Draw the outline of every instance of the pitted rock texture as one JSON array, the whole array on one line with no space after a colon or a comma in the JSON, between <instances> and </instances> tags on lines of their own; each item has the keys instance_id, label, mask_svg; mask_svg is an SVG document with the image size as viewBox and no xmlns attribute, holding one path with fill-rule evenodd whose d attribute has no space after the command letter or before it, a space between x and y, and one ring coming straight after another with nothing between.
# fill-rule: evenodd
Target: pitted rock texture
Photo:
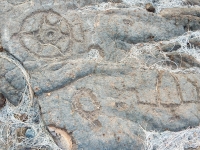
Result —
<instances>
[{"instance_id":1,"label":"pitted rock texture","mask_svg":"<svg viewBox=\"0 0 200 150\"><path fill-rule=\"evenodd\" d=\"M193 31L200 30L199 19L200 8L173 8L165 9L159 13L148 12L145 8L131 7L119 7L124 5L122 1L109 1L112 7L108 9L97 9L99 5L105 4L103 0L94 1L90 0L78 3L65 0L55 1L51 0L39 1L35 0L29 1L17 0L11 1L7 0L0 2L6 6L0 9L3 22L1 26L1 35L3 50L0 54L6 53L21 63L31 77L30 82L35 95L34 100L38 101L40 105L41 115L46 125L52 125L65 130L72 136L76 149L138 149L142 149L145 136L141 127L147 130L169 131L179 131L189 127L194 127L200 124L200 74L196 72L173 72L163 69L141 67L140 63L149 66L158 62L168 61L162 66L175 68L188 69L195 67L199 70L200 62L195 58L187 54L179 54L178 49L182 47L179 43L165 44L169 40L182 35L189 29ZM26 84L22 74L18 68L4 58L0 58L0 91L16 108L21 101ZM146 48L147 52L143 52L140 58L128 57L134 52L141 48L145 49L145 44L150 46ZM193 44L199 47L200 39L192 40ZM159 45L154 49L150 49L152 44Z\"/></svg>"}]
</instances>

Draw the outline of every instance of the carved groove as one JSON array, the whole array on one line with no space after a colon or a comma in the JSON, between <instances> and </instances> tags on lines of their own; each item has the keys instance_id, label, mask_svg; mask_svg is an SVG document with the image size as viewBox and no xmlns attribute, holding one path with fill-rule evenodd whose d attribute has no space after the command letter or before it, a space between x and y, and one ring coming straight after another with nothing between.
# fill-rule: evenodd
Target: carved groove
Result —
<instances>
[{"instance_id":1,"label":"carved groove","mask_svg":"<svg viewBox=\"0 0 200 150\"><path fill-rule=\"evenodd\" d=\"M98 114L99 116L101 106L97 99L97 97L93 94L92 90L83 88L79 89L75 94L73 98L72 106L73 110L74 110L83 118L89 121L92 127L96 126L100 127L101 125L100 121L96 120L98 119ZM84 109L80 101L82 97L84 99L85 98L89 99L92 103L94 107L94 109L92 110L84 110Z\"/></svg>"},{"instance_id":2,"label":"carved groove","mask_svg":"<svg viewBox=\"0 0 200 150\"><path fill-rule=\"evenodd\" d=\"M178 95L181 101L181 105L183 102L183 98L181 90L180 85L176 76L171 74L172 78L173 77L176 84L176 88L178 93Z\"/></svg>"},{"instance_id":3,"label":"carved groove","mask_svg":"<svg viewBox=\"0 0 200 150\"><path fill-rule=\"evenodd\" d=\"M51 10L47 11L38 11L34 12L26 17L22 22L20 30L20 32L16 35L19 36L20 42L20 44L28 51L32 53L37 56L44 57L64 56L70 54L70 48L72 43L71 38L72 40L72 31L71 27L66 19L62 17L59 13L58 13L54 11Z\"/></svg>"},{"instance_id":4,"label":"carved groove","mask_svg":"<svg viewBox=\"0 0 200 150\"><path fill-rule=\"evenodd\" d=\"M187 78L187 81L191 83L195 88L197 93L197 97L198 101L184 101L183 96L182 89L181 91L181 86L179 82L178 77L174 74L172 75L171 73L171 77L173 77L174 81L174 82L176 85L177 96L180 98L180 104L173 103L167 104L166 104L161 101L160 94L161 84L162 82L163 72L161 71L158 72L157 82L155 86L156 86L156 91L157 95L156 97L158 105L157 103L156 105L151 103L146 102L142 102L141 103L140 98L137 93L139 92L134 89L136 92L137 97L138 101L138 104L147 105L154 107L159 107L160 105L164 107L165 108L171 108L178 107L183 104L191 104L189 103L199 104L200 102L200 89L197 84L197 81L192 81L191 79Z\"/></svg>"},{"instance_id":5,"label":"carved groove","mask_svg":"<svg viewBox=\"0 0 200 150\"><path fill-rule=\"evenodd\" d=\"M31 0L7 0L7 2L13 5L19 5L29 1Z\"/></svg>"},{"instance_id":6,"label":"carved groove","mask_svg":"<svg viewBox=\"0 0 200 150\"><path fill-rule=\"evenodd\" d=\"M200 94L199 96L200 92L200 89L197 84L197 81L195 82L188 78L187 77L187 81L191 83L195 88L197 93L197 101L198 99L197 103L200 103ZM193 103L194 103L194 102L193 101Z\"/></svg>"},{"instance_id":7,"label":"carved groove","mask_svg":"<svg viewBox=\"0 0 200 150\"><path fill-rule=\"evenodd\" d=\"M157 100L159 106L161 103L160 95L160 91L161 81L163 71L162 73L162 71L158 71L157 83L156 87L157 86L156 88L157 92Z\"/></svg>"}]
</instances>

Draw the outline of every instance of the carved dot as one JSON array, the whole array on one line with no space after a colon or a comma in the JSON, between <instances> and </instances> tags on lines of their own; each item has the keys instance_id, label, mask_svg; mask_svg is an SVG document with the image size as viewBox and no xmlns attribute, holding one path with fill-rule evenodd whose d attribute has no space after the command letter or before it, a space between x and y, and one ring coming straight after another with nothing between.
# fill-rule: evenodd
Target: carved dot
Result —
<instances>
[{"instance_id":1,"label":"carved dot","mask_svg":"<svg viewBox=\"0 0 200 150\"><path fill-rule=\"evenodd\" d=\"M52 37L54 36L54 32L52 31L51 31L47 33L47 36L51 38Z\"/></svg>"},{"instance_id":2,"label":"carved dot","mask_svg":"<svg viewBox=\"0 0 200 150\"><path fill-rule=\"evenodd\" d=\"M123 102L116 102L115 104L116 108L120 111L128 109L128 104L127 104Z\"/></svg>"},{"instance_id":3,"label":"carved dot","mask_svg":"<svg viewBox=\"0 0 200 150\"><path fill-rule=\"evenodd\" d=\"M45 30L41 30L40 33L40 37L43 43L46 44L51 43L52 44L56 44L59 39L62 35L58 29L54 28L52 28Z\"/></svg>"},{"instance_id":4,"label":"carved dot","mask_svg":"<svg viewBox=\"0 0 200 150\"><path fill-rule=\"evenodd\" d=\"M46 34L47 41L48 39L50 43L51 40L53 40L57 37L56 36L55 32L50 30L50 32L49 30Z\"/></svg>"},{"instance_id":5,"label":"carved dot","mask_svg":"<svg viewBox=\"0 0 200 150\"><path fill-rule=\"evenodd\" d=\"M127 25L132 26L133 25L133 21L127 19L123 19L123 23Z\"/></svg>"}]
</instances>

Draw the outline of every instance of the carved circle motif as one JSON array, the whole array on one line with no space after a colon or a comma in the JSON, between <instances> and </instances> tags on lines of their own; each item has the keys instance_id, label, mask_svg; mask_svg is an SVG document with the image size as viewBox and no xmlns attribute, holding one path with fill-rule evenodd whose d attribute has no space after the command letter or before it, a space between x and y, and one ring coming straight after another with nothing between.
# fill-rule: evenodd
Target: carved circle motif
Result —
<instances>
[{"instance_id":1,"label":"carved circle motif","mask_svg":"<svg viewBox=\"0 0 200 150\"><path fill-rule=\"evenodd\" d=\"M81 90L77 90L79 91L74 95L72 105L73 109L79 113L82 117L90 121L97 121L95 120L99 117L98 116L100 109L100 104L97 100L97 98L90 89L79 89ZM87 99L92 102L94 109L92 110L84 110L83 106L80 101L82 99Z\"/></svg>"},{"instance_id":2,"label":"carved circle motif","mask_svg":"<svg viewBox=\"0 0 200 150\"><path fill-rule=\"evenodd\" d=\"M40 12L35 12L25 18L21 26L20 35L20 41L23 46L29 51L41 57L48 57L63 56L69 54L70 44L70 40L71 34L70 27L66 19L61 16L57 13L52 11L38 11Z\"/></svg>"}]
</instances>

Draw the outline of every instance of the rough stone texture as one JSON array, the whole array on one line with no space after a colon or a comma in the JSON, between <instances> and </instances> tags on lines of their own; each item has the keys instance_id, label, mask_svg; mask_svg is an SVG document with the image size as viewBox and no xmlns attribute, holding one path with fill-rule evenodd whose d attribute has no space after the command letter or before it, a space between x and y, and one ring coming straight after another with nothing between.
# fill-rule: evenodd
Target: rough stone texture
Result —
<instances>
[{"instance_id":1,"label":"rough stone texture","mask_svg":"<svg viewBox=\"0 0 200 150\"><path fill-rule=\"evenodd\" d=\"M183 1L185 2L185 4L189 5L187 4L192 5L200 5L200 2L197 0L187 0Z\"/></svg>"},{"instance_id":2,"label":"rough stone texture","mask_svg":"<svg viewBox=\"0 0 200 150\"><path fill-rule=\"evenodd\" d=\"M68 84L72 81L90 74L95 71L94 70L96 63L85 59L88 55L88 53L94 49L97 50L100 56L104 61L117 62L123 59L130 50L132 44L143 42L166 40L174 36L180 35L184 33L182 26L176 26L172 23L158 16L152 14L145 11L126 9L122 10L96 11L92 12L92 11L79 12L75 10L70 10L66 13L66 7L62 9L60 5L58 6L43 8L38 6L33 8L27 4L21 9L18 7L6 15L12 17L3 30L3 45L8 52L16 57L24 66L32 76L32 83L34 91L39 94L57 89Z\"/></svg>"},{"instance_id":3,"label":"rough stone texture","mask_svg":"<svg viewBox=\"0 0 200 150\"><path fill-rule=\"evenodd\" d=\"M0 94L0 108L2 108L5 104L5 100L6 102L5 98L1 92Z\"/></svg>"},{"instance_id":4,"label":"rough stone texture","mask_svg":"<svg viewBox=\"0 0 200 150\"><path fill-rule=\"evenodd\" d=\"M161 11L160 15L170 20L174 20L176 25L182 25L184 27L185 31L192 31L199 30L200 26L200 8L198 7L194 8L168 8Z\"/></svg>"},{"instance_id":5,"label":"rough stone texture","mask_svg":"<svg viewBox=\"0 0 200 150\"><path fill-rule=\"evenodd\" d=\"M167 58L176 63L183 69L195 67L200 68L200 62L193 57L188 55L181 56L175 52L181 45L162 45L157 49L149 53L144 53L140 60L127 57L131 52L133 46L143 47L143 44L147 44L158 43L162 41L167 41L183 34L189 29L193 31L200 29L199 20L200 8L175 8L165 9L159 14L149 12L142 8L119 8L122 4L120 0L112 1L112 9L99 9L93 4L100 4L109 1L101 0L94 1L92 0L78 2L63 0L55 1L51 0L37 1L14 0L0 1L0 18L2 19L1 26L2 44L5 51L1 52L12 56L22 64L29 74L31 78L31 85L35 94L35 100L39 102L41 109L41 115L46 125L54 125L59 128L67 130L73 138L73 144L75 144L77 149L142 149L143 147L144 134L141 127L147 130L172 131L180 131L190 126L193 127L199 125L200 121L200 73L194 73L172 72L165 70L152 69L141 68L139 64L144 63L151 65L158 61L163 61ZM26 85L25 79L19 69L13 64L5 59L0 58L0 92L13 104L17 107L22 98L22 94ZM160 51L166 52L165 57L160 55ZM193 42L197 45L200 45L198 40Z\"/></svg>"},{"instance_id":6,"label":"rough stone texture","mask_svg":"<svg viewBox=\"0 0 200 150\"><path fill-rule=\"evenodd\" d=\"M12 104L16 105L20 102L22 98L22 94L24 89L26 85L24 77L20 70L12 63L5 59L1 58L0 59L1 64L0 67L0 71L1 69L0 76L0 80L1 80L0 84L1 88L0 89L0 93L2 93Z\"/></svg>"}]
</instances>

